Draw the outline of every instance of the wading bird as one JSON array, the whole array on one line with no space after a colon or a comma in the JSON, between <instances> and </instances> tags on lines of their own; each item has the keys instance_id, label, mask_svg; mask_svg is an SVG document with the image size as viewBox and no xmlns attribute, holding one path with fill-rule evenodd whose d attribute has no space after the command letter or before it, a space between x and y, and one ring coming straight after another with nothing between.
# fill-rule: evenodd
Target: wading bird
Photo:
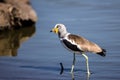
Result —
<instances>
[{"instance_id":1,"label":"wading bird","mask_svg":"<svg viewBox=\"0 0 120 80\"><path fill-rule=\"evenodd\" d=\"M85 57L86 61L87 71L88 75L90 75L89 65L88 60L88 56L84 53L89 52L94 53L100 55L104 57L106 54L106 50L101 48L101 47L94 43L86 39L85 38L78 35L72 34L68 32L67 31L65 25L61 24L56 24L55 27L49 32L53 32L57 34L58 34L58 36L60 40L60 41L63 45L64 47L73 52L73 61L71 70L71 74L73 72L75 63L75 54L80 54Z\"/></svg>"}]
</instances>

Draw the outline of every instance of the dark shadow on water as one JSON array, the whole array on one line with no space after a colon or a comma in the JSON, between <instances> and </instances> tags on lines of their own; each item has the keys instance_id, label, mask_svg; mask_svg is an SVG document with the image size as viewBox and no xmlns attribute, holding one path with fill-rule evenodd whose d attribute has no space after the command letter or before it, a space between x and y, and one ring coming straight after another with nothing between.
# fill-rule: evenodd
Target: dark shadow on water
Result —
<instances>
[{"instance_id":1,"label":"dark shadow on water","mask_svg":"<svg viewBox=\"0 0 120 80\"><path fill-rule=\"evenodd\" d=\"M21 44L23 42L29 39L35 32L35 26L29 26L31 27L26 27L14 30L9 30L1 31L0 34L0 56L17 56L17 51Z\"/></svg>"}]
</instances>

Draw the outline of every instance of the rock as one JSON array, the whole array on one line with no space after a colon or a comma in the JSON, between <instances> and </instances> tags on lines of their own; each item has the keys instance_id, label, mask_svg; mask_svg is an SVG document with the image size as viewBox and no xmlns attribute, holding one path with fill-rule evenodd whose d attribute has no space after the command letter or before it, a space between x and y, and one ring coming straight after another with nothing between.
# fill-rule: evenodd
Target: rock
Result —
<instances>
[{"instance_id":1,"label":"rock","mask_svg":"<svg viewBox=\"0 0 120 80\"><path fill-rule=\"evenodd\" d=\"M1 0L0 2L9 3L9 4L18 3L24 3L29 5L30 3L30 1L28 0Z\"/></svg>"},{"instance_id":2,"label":"rock","mask_svg":"<svg viewBox=\"0 0 120 80\"><path fill-rule=\"evenodd\" d=\"M12 5L0 3L0 29L3 29L5 27L10 26L10 18L9 9L8 8Z\"/></svg>"},{"instance_id":3,"label":"rock","mask_svg":"<svg viewBox=\"0 0 120 80\"><path fill-rule=\"evenodd\" d=\"M18 28L24 26L29 26L33 24L37 21L37 16L35 12L30 5L30 4L29 0L1 0L0 3L0 30L7 29L11 29Z\"/></svg>"}]
</instances>

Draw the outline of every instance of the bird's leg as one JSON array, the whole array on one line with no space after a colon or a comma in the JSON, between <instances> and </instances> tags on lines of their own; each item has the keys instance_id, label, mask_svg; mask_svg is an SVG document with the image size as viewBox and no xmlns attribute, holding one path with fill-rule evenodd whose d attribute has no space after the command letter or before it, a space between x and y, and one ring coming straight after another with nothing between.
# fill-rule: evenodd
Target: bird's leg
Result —
<instances>
[{"instance_id":1,"label":"bird's leg","mask_svg":"<svg viewBox=\"0 0 120 80\"><path fill-rule=\"evenodd\" d=\"M73 53L73 62L71 70L71 73L73 73L75 62L75 53Z\"/></svg>"},{"instance_id":2,"label":"bird's leg","mask_svg":"<svg viewBox=\"0 0 120 80\"><path fill-rule=\"evenodd\" d=\"M88 60L88 56L83 53L82 54L85 58L86 59L87 71L88 75L90 75L89 66Z\"/></svg>"}]
</instances>

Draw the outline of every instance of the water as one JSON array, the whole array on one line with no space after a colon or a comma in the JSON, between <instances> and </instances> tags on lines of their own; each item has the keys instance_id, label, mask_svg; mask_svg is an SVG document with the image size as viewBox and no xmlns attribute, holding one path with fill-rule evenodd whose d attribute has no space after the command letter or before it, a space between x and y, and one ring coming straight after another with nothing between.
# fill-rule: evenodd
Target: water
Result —
<instances>
[{"instance_id":1,"label":"water","mask_svg":"<svg viewBox=\"0 0 120 80\"><path fill-rule=\"evenodd\" d=\"M0 33L0 49L1 47L0 53L1 57L0 58L0 80L72 80L73 75L74 75L74 80L119 80L120 78L120 67L119 69L120 63L120 39L120 35L119 37L120 31L120 1L118 0L88 0L90 1L84 0L35 0L33 1L31 0L33 8L35 9L38 15L38 22L37 22L35 27L28 28L20 30L13 31L3 32ZM86 68L85 59L80 55L76 55L77 60L76 62L74 74L72 75L70 73L73 55L61 46L61 45L58 38L55 34L49 32L54 26L57 23L62 23L66 25L69 32L83 36L88 39L95 42L107 50L107 55L106 57L102 57L98 55L87 53L89 57L90 71L91 69L92 74L89 78L86 74ZM62 62L64 67L64 71L60 76L61 68L59 63Z\"/></svg>"}]
</instances>

